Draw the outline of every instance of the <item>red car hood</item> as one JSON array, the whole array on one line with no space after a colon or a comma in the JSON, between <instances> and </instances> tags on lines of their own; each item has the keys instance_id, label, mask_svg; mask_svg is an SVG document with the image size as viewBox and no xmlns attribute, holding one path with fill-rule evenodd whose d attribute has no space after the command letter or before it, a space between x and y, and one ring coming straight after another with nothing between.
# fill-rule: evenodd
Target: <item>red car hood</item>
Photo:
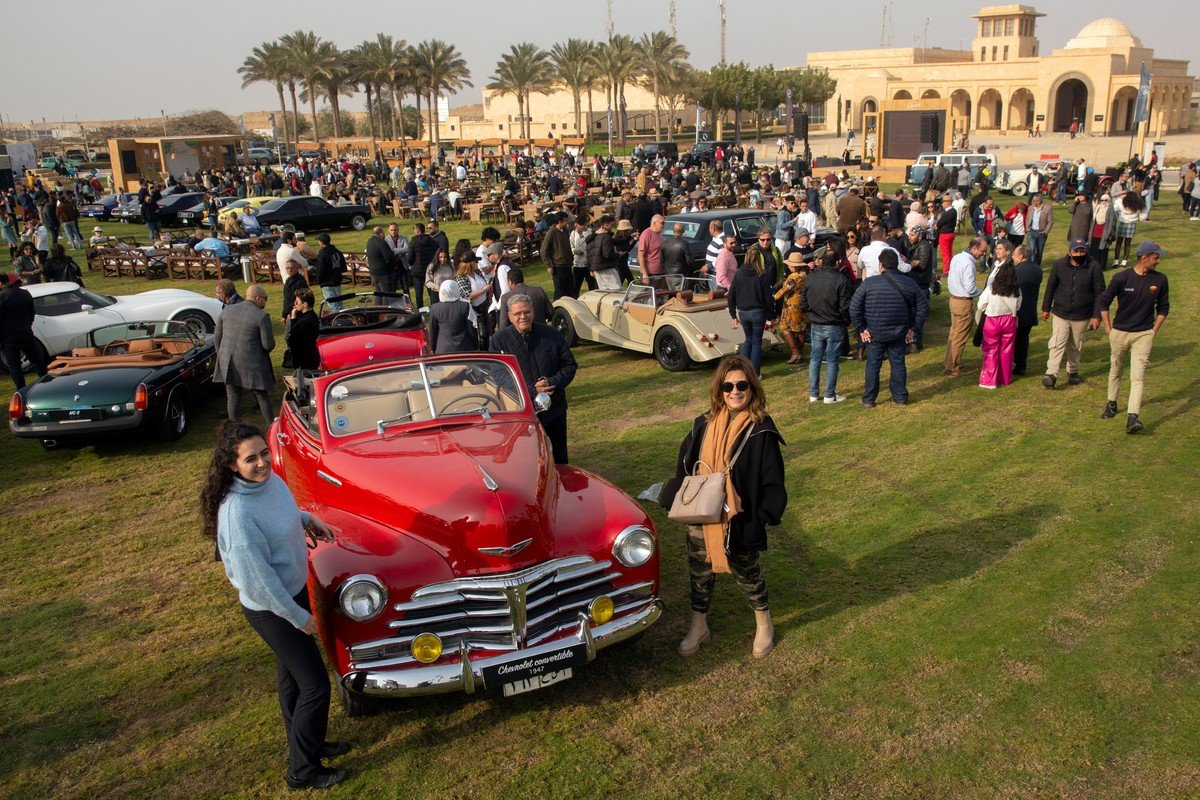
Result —
<instances>
[{"instance_id":1,"label":"red car hood","mask_svg":"<svg viewBox=\"0 0 1200 800\"><path fill-rule=\"evenodd\" d=\"M328 503L421 539L447 560L457 576L510 571L555 557L554 523L560 487L558 474L536 420L491 420L388 434L324 454L324 468L342 481L343 486L325 494ZM480 548L514 548L497 554L484 554Z\"/></svg>"}]
</instances>

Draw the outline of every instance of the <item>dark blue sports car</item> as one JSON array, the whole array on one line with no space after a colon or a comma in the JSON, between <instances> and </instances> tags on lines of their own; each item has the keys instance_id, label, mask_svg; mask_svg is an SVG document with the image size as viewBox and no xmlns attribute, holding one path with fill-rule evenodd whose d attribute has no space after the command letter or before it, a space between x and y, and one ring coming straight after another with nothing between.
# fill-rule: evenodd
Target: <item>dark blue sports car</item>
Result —
<instances>
[{"instance_id":1,"label":"dark blue sports car","mask_svg":"<svg viewBox=\"0 0 1200 800\"><path fill-rule=\"evenodd\" d=\"M114 211L124 202L128 202L135 199L129 195L108 194L92 203L81 205L79 211L80 216L93 218L107 222L112 216Z\"/></svg>"}]
</instances>

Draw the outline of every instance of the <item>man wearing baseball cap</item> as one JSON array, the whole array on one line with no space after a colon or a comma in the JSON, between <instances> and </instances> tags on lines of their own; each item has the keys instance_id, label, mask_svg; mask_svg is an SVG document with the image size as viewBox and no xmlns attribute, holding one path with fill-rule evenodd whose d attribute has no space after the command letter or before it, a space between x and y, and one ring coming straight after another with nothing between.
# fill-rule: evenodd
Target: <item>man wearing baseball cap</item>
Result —
<instances>
[{"instance_id":1,"label":"man wearing baseball cap","mask_svg":"<svg viewBox=\"0 0 1200 800\"><path fill-rule=\"evenodd\" d=\"M1126 432L1133 435L1144 428L1139 418L1144 378L1154 338L1169 313L1169 290L1167 277L1157 271L1159 260L1165 253L1155 241L1145 241L1137 248L1135 265L1115 274L1100 299L1102 320L1109 337L1111 354L1107 404L1100 418L1109 419L1118 414L1118 399L1126 352L1130 354L1130 393L1127 414ZM1108 309L1114 299L1118 302L1115 318L1110 321Z\"/></svg>"},{"instance_id":2,"label":"man wearing baseball cap","mask_svg":"<svg viewBox=\"0 0 1200 800\"><path fill-rule=\"evenodd\" d=\"M47 372L46 364L42 359L42 350L33 332L35 309L32 295L21 287L21 278L15 273L0 273L0 348L10 376L18 390L26 385L21 365L22 355L27 358L39 376L44 376Z\"/></svg>"},{"instance_id":3,"label":"man wearing baseball cap","mask_svg":"<svg viewBox=\"0 0 1200 800\"><path fill-rule=\"evenodd\" d=\"M331 237L326 233L320 233L317 238L322 245L317 257L316 280L326 301L334 297L340 296L342 292L342 278L347 269L345 258L341 251L331 243ZM331 311L343 311L343 305L339 302L329 302L328 307Z\"/></svg>"},{"instance_id":4,"label":"man wearing baseball cap","mask_svg":"<svg viewBox=\"0 0 1200 800\"><path fill-rule=\"evenodd\" d=\"M1097 329L1100 323L1101 297L1104 291L1103 269L1097 261L1089 256L1088 242L1079 237L1069 242L1067 255L1055 261L1050 269L1042 306L1042 321L1053 318L1046 372L1041 381L1047 390L1055 387L1064 354L1067 358L1068 383L1075 386L1082 381L1078 373L1082 347L1086 331Z\"/></svg>"}]
</instances>

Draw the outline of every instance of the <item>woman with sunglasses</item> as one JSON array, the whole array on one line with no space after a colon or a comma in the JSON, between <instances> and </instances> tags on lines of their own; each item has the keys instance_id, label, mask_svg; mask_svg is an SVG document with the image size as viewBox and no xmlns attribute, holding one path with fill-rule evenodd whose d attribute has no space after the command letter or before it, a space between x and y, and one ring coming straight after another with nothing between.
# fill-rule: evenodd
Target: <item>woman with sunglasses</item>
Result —
<instances>
[{"instance_id":1,"label":"woman with sunglasses","mask_svg":"<svg viewBox=\"0 0 1200 800\"><path fill-rule=\"evenodd\" d=\"M708 411L696 418L680 449L675 476L664 486L661 502L669 509L685 476L699 472L726 473L726 507L719 522L687 526L686 546L690 576L691 619L689 629L679 646L680 655L692 656L712 637L707 621L717 573L732 573L755 613L756 629L752 651L755 658L766 657L774 648L774 631L759 554L767 548L766 526L779 524L787 503L781 436L767 411L764 389L749 361L738 355L725 357L718 365L711 385Z\"/></svg>"}]
</instances>

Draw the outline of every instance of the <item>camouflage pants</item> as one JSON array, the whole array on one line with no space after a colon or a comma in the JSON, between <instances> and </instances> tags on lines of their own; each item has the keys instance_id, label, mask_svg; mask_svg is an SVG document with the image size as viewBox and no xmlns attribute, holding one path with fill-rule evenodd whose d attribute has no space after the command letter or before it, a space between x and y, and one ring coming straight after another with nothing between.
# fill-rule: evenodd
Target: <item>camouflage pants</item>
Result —
<instances>
[{"instance_id":1,"label":"camouflage pants","mask_svg":"<svg viewBox=\"0 0 1200 800\"><path fill-rule=\"evenodd\" d=\"M708 561L702 527L694 525L687 526L686 545L690 576L691 604L692 610L699 613L707 613L711 604L717 577ZM727 554L730 570L738 584L746 595L750 605L755 610L764 611L769 609L767 588L759 560L759 552L743 554Z\"/></svg>"}]
</instances>

